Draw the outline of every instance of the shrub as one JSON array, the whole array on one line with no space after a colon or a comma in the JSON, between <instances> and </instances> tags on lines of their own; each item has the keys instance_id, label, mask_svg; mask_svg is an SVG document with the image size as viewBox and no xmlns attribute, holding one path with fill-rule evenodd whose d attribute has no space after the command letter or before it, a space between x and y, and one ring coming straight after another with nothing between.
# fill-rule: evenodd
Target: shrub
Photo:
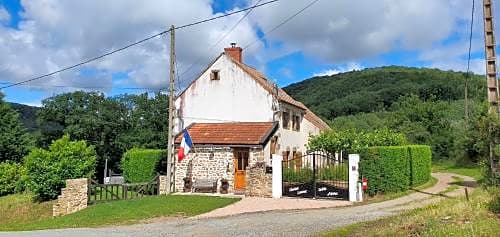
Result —
<instances>
[{"instance_id":1,"label":"shrub","mask_svg":"<svg viewBox=\"0 0 500 237\"><path fill-rule=\"evenodd\" d=\"M48 200L57 198L65 184L65 179L84 178L89 178L93 177L96 164L96 152L92 146L88 146L85 141L70 141L69 136L65 135L60 139L53 142L50 146L48 150L42 149L34 149L24 158L25 162L25 166L28 173L30 187L36 195L37 199L42 200Z\"/></svg>"},{"instance_id":2,"label":"shrub","mask_svg":"<svg viewBox=\"0 0 500 237\"><path fill-rule=\"evenodd\" d=\"M488 205L489 210L494 213L496 214L500 214L500 188L496 187L497 188L492 188L488 190L491 193L492 199Z\"/></svg>"},{"instance_id":3,"label":"shrub","mask_svg":"<svg viewBox=\"0 0 500 237\"><path fill-rule=\"evenodd\" d=\"M302 168L298 169L290 168L284 168L283 171L283 181L286 182L309 182L313 180L313 170L310 168Z\"/></svg>"},{"instance_id":4,"label":"shrub","mask_svg":"<svg viewBox=\"0 0 500 237\"><path fill-rule=\"evenodd\" d=\"M365 149L361 154L360 165L359 163L361 176L368 178L369 183L367 192L371 195L381 192L393 192L404 191L408 189L410 184L410 159L408 154L408 150L406 146L391 146L387 147L373 147Z\"/></svg>"},{"instance_id":5,"label":"shrub","mask_svg":"<svg viewBox=\"0 0 500 237\"><path fill-rule=\"evenodd\" d=\"M23 166L17 163L5 162L0 163L0 196L11 194L15 192L24 191L24 179L26 172Z\"/></svg>"},{"instance_id":6,"label":"shrub","mask_svg":"<svg viewBox=\"0 0 500 237\"><path fill-rule=\"evenodd\" d=\"M430 180L432 158L432 154L430 146L420 145L412 145L408 146L408 150L410 158L410 176L411 186L414 187L423 184Z\"/></svg>"},{"instance_id":7,"label":"shrub","mask_svg":"<svg viewBox=\"0 0 500 237\"><path fill-rule=\"evenodd\" d=\"M137 182L148 182L152 180L156 175L161 165L161 160L166 158L167 154L165 150L155 149L141 149L135 148L126 152L123 157L121 161L121 167L123 171L123 175L126 182L134 183Z\"/></svg>"},{"instance_id":8,"label":"shrub","mask_svg":"<svg viewBox=\"0 0 500 237\"><path fill-rule=\"evenodd\" d=\"M335 153L341 151L346 151L352 153L357 153L369 147L378 146L395 146L407 144L406 138L403 134L392 132L387 129L382 129L369 132L350 130L339 131L331 130L324 132L319 135L311 137L308 144L308 149L314 151L326 151L331 153Z\"/></svg>"},{"instance_id":9,"label":"shrub","mask_svg":"<svg viewBox=\"0 0 500 237\"><path fill-rule=\"evenodd\" d=\"M346 162L341 164L335 165L331 165L321 168L318 172L318 176L320 180L340 180L347 181L348 179L348 163Z\"/></svg>"}]
</instances>

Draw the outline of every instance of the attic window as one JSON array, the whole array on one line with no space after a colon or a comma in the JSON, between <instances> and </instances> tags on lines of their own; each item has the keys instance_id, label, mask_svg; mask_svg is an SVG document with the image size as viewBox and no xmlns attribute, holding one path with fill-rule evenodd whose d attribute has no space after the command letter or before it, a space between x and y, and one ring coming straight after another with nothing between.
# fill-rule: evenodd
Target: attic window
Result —
<instances>
[{"instance_id":1,"label":"attic window","mask_svg":"<svg viewBox=\"0 0 500 237\"><path fill-rule=\"evenodd\" d=\"M294 114L292 122L292 129L295 131L300 131L300 126L301 118L300 114Z\"/></svg>"},{"instance_id":2,"label":"attic window","mask_svg":"<svg viewBox=\"0 0 500 237\"><path fill-rule=\"evenodd\" d=\"M283 111L282 114L282 125L283 129L290 129L290 113L287 111Z\"/></svg>"},{"instance_id":3,"label":"attic window","mask_svg":"<svg viewBox=\"0 0 500 237\"><path fill-rule=\"evenodd\" d=\"M213 80L220 80L220 70L212 70L210 75L210 79Z\"/></svg>"}]
</instances>

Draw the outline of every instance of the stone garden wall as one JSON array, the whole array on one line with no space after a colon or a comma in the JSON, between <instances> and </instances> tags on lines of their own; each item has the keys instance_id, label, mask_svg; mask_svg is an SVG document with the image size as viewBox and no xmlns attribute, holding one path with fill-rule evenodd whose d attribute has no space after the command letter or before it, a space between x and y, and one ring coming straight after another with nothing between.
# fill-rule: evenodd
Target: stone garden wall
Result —
<instances>
[{"instance_id":1,"label":"stone garden wall","mask_svg":"<svg viewBox=\"0 0 500 237\"><path fill-rule=\"evenodd\" d=\"M272 173L266 173L266 163L262 161L255 163L252 167L247 168L246 177L247 185L245 193L245 196L262 197L272 197Z\"/></svg>"},{"instance_id":2,"label":"stone garden wall","mask_svg":"<svg viewBox=\"0 0 500 237\"><path fill-rule=\"evenodd\" d=\"M69 214L87 208L88 179L86 178L82 178L80 179L70 179L66 180L66 187L61 190L61 195L59 195L57 201L53 206L53 216L61 216Z\"/></svg>"}]
</instances>

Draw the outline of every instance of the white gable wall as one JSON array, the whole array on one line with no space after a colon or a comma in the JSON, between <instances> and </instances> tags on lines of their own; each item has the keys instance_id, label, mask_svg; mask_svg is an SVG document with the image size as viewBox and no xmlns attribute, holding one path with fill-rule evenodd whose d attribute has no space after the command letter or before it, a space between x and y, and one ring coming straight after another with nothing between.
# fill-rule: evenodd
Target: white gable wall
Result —
<instances>
[{"instance_id":1,"label":"white gable wall","mask_svg":"<svg viewBox=\"0 0 500 237\"><path fill-rule=\"evenodd\" d=\"M232 122L269 122L273 121L273 96L256 81L236 64L231 61L226 55L223 55L192 84L185 91L176 101L176 105L180 105L179 110L184 122L177 120L175 132L179 132L184 128L195 122L211 123ZM291 129L283 129L281 120L283 116L279 116L280 127L274 135L278 137L276 151L280 155L284 151L298 151L305 152L308 141L310 135L317 135L321 131L317 127L303 117L304 110L289 104L284 103L280 103L281 109L286 109L290 111L290 119L294 113L302 115L300 131L295 131ZM264 146L265 161L270 163L270 146L268 141ZM220 76L220 80L211 80L210 75L212 70L219 70ZM293 122L290 120L290 126Z\"/></svg>"},{"instance_id":2,"label":"white gable wall","mask_svg":"<svg viewBox=\"0 0 500 237\"><path fill-rule=\"evenodd\" d=\"M226 55L222 55L211 67L202 74L200 78L193 83L178 100L182 100L176 103L181 105L181 111L184 122L180 125L184 128L195 122L217 123L224 122L268 122L273 121L272 100L272 95L265 90L258 83L239 67L232 62ZM210 80L210 74L212 70L220 70L220 80ZM180 131L178 125L176 131Z\"/></svg>"}]
</instances>

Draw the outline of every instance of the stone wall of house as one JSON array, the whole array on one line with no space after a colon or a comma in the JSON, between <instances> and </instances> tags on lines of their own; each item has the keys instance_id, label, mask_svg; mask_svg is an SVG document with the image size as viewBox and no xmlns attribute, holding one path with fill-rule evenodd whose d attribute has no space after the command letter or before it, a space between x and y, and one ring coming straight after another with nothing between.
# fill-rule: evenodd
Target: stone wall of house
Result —
<instances>
[{"instance_id":1,"label":"stone wall of house","mask_svg":"<svg viewBox=\"0 0 500 237\"><path fill-rule=\"evenodd\" d=\"M184 177L190 177L193 182L197 179L209 179L218 180L225 177L229 182L229 192L233 192L234 170L233 151L231 147L214 146L212 147L196 147L195 151L191 151L186 158L185 158L179 163L176 159L175 182L175 189L178 193L183 191L184 181Z\"/></svg>"},{"instance_id":2,"label":"stone wall of house","mask_svg":"<svg viewBox=\"0 0 500 237\"><path fill-rule=\"evenodd\" d=\"M234 161L233 148L226 146L196 146L194 151L189 152L191 153L179 163L176 158L175 183L175 190L182 193L184 184L184 178L189 177L193 180L193 184L196 179L209 179L218 180L223 178L229 181L229 191L231 194L234 190ZM249 153L249 167L253 166L258 162L264 162L264 153L263 148L259 147L254 148L250 148Z\"/></svg>"},{"instance_id":3,"label":"stone wall of house","mask_svg":"<svg viewBox=\"0 0 500 237\"><path fill-rule=\"evenodd\" d=\"M246 174L247 188L246 186L245 196L262 197L272 197L272 173L266 173L266 163L263 161L259 161L252 166L247 169Z\"/></svg>"},{"instance_id":4,"label":"stone wall of house","mask_svg":"<svg viewBox=\"0 0 500 237\"><path fill-rule=\"evenodd\" d=\"M61 216L69 214L86 208L88 199L87 195L88 191L88 178L82 178L80 179L70 179L66 180L66 187L61 190L61 195L59 195L57 201L53 206L53 216Z\"/></svg>"}]
</instances>

